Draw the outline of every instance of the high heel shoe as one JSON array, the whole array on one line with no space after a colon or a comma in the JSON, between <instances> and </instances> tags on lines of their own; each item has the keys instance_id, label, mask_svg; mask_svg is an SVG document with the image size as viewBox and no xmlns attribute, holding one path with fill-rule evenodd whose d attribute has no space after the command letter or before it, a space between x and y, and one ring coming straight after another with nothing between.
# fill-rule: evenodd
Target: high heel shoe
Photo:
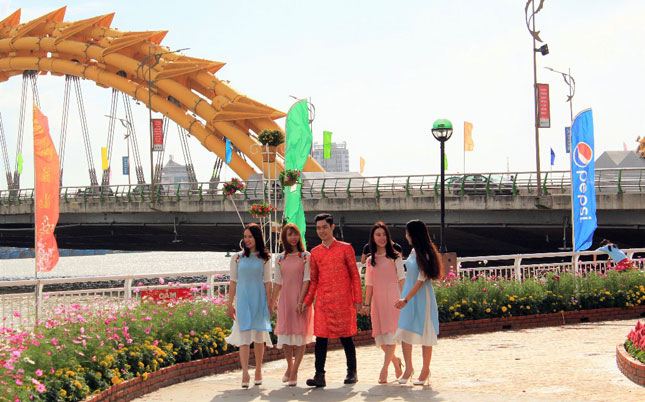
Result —
<instances>
[{"instance_id":1,"label":"high heel shoe","mask_svg":"<svg viewBox=\"0 0 645 402\"><path fill-rule=\"evenodd\" d=\"M413 382L413 385L420 385L422 386L429 385L430 377L430 373L428 373L428 375L425 380L421 381L422 380L417 380Z\"/></svg>"},{"instance_id":2,"label":"high heel shoe","mask_svg":"<svg viewBox=\"0 0 645 402\"><path fill-rule=\"evenodd\" d=\"M244 379L244 375L241 383L241 387L244 388L249 388L249 385L250 379L245 382Z\"/></svg>"},{"instance_id":3,"label":"high heel shoe","mask_svg":"<svg viewBox=\"0 0 645 402\"><path fill-rule=\"evenodd\" d=\"M285 376L282 377L282 383L286 383L289 382L289 377L285 375Z\"/></svg>"},{"instance_id":4,"label":"high heel shoe","mask_svg":"<svg viewBox=\"0 0 645 402\"><path fill-rule=\"evenodd\" d=\"M398 383L401 384L406 384L414 374L414 368L411 372L410 376L407 378L403 378L403 374L398 380Z\"/></svg>"},{"instance_id":5,"label":"high heel shoe","mask_svg":"<svg viewBox=\"0 0 645 402\"><path fill-rule=\"evenodd\" d=\"M260 380L254 380L254 385L262 385L262 379L258 379Z\"/></svg>"}]
</instances>

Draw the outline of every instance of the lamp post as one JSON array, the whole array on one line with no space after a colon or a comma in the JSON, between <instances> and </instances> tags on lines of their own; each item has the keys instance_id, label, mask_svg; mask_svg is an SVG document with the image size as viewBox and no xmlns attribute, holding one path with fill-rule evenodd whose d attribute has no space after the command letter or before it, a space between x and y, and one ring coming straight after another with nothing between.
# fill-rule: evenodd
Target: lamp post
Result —
<instances>
[{"instance_id":1,"label":"lamp post","mask_svg":"<svg viewBox=\"0 0 645 402\"><path fill-rule=\"evenodd\" d=\"M126 141L127 149L128 171L128 182L129 188L131 185L131 179L130 172L131 168L130 161L130 138L132 127L131 123L127 119L119 118L114 116L108 115L104 115L106 117L119 120L122 125L126 128L127 132L124 136L124 138Z\"/></svg>"},{"instance_id":2,"label":"lamp post","mask_svg":"<svg viewBox=\"0 0 645 402\"><path fill-rule=\"evenodd\" d=\"M184 48L172 51L168 51L157 53L152 53L152 44L148 48L148 55L141 62L138 67L141 71L140 76L145 81L148 86L149 98L148 96L149 119L150 149L150 160L151 182L150 186L151 196L151 201L154 205L154 161L153 163L154 155L154 141L153 136L152 113L151 103L152 99L152 88L155 87L155 80L152 79L152 70L160 61L162 56L166 54L175 53L190 49L188 48ZM146 80L143 68L148 63L148 77ZM150 61L153 59L154 57L154 61Z\"/></svg>"},{"instance_id":3,"label":"lamp post","mask_svg":"<svg viewBox=\"0 0 645 402\"><path fill-rule=\"evenodd\" d=\"M561 74L563 78L565 83L569 86L569 94L566 101L570 103L570 114L571 122L573 122L573 115L572 100L575 94L575 81L570 72L570 68L568 69L568 73L561 72L550 67L546 67L544 68L553 72Z\"/></svg>"},{"instance_id":4,"label":"lamp post","mask_svg":"<svg viewBox=\"0 0 645 402\"><path fill-rule=\"evenodd\" d=\"M447 251L445 243L445 143L451 136L453 132L453 128L451 122L446 119L439 119L434 122L432 130L432 134L440 143L440 180L441 184L440 191L440 205L441 215L440 238L440 243L439 252L444 253Z\"/></svg>"},{"instance_id":5,"label":"lamp post","mask_svg":"<svg viewBox=\"0 0 645 402\"><path fill-rule=\"evenodd\" d=\"M536 53L540 53L544 56L549 54L548 44L543 44L540 48L536 48L536 42L543 42L539 36L539 31L536 31L535 24L535 15L542 10L545 0L537 0L539 3L538 8L535 7L535 0L528 0L525 7L525 11L527 28L533 39L533 61L534 107L535 130L536 152L537 184L537 190L538 198L541 194L541 175L540 166L539 143L539 118L538 103L537 80ZM531 6L531 10L529 10L529 6Z\"/></svg>"}]
</instances>

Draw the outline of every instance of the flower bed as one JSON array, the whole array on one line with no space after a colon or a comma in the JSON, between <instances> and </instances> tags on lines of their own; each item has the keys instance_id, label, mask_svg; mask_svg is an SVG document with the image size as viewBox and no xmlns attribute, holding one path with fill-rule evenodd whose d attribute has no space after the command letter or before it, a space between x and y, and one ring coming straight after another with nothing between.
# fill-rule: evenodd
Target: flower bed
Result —
<instances>
[{"instance_id":1,"label":"flower bed","mask_svg":"<svg viewBox=\"0 0 645 402\"><path fill-rule=\"evenodd\" d=\"M231 351L224 339L230 332L231 320L224 314L224 304L221 298L196 300L174 300L170 302L146 303L134 303L122 311L101 304L98 299L90 305L83 306L76 304L61 306L50 312L37 328L25 331L16 331L5 328L0 329L3 340L0 345L0 401L78 401L130 379L141 377L144 381L152 373L166 366L221 355ZM11 400L2 395L12 395Z\"/></svg>"},{"instance_id":2,"label":"flower bed","mask_svg":"<svg viewBox=\"0 0 645 402\"><path fill-rule=\"evenodd\" d=\"M639 321L633 330L631 330L625 343L617 345L616 352L617 364L621 372L631 380L641 386L645 386L645 326Z\"/></svg>"}]
</instances>

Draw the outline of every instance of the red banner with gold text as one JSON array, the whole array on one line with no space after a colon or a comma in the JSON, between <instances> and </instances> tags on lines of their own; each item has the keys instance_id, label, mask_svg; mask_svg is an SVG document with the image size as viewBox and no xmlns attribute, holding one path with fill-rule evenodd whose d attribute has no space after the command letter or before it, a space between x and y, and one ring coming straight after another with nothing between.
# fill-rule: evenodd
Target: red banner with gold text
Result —
<instances>
[{"instance_id":1,"label":"red banner with gold text","mask_svg":"<svg viewBox=\"0 0 645 402\"><path fill-rule=\"evenodd\" d=\"M60 176L59 163L59 158L50 136L47 117L38 109L34 105L33 125L34 143L35 177L35 206L36 268L38 272L44 272L51 271L58 261L59 255L54 232L59 216L59 180Z\"/></svg>"}]
</instances>

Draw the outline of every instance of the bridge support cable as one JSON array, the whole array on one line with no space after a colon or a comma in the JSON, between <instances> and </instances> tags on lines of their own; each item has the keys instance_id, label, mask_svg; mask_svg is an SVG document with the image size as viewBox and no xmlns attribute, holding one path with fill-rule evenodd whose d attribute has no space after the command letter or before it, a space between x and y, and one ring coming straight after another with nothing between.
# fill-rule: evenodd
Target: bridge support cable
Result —
<instances>
[{"instance_id":1,"label":"bridge support cable","mask_svg":"<svg viewBox=\"0 0 645 402\"><path fill-rule=\"evenodd\" d=\"M114 134L115 128L115 122L117 110L118 102L118 95L119 91L115 89L112 89L111 105L110 109L108 127L107 139L108 161L108 169L103 170L101 185L102 187L109 186L110 182L111 159L112 155Z\"/></svg>"},{"instance_id":2,"label":"bridge support cable","mask_svg":"<svg viewBox=\"0 0 645 402\"><path fill-rule=\"evenodd\" d=\"M79 77L72 75L71 79L74 85L74 88L76 95L79 112L79 116L81 124L81 130L83 138L90 177L91 186L98 186L98 181L94 164L88 126L85 112Z\"/></svg>"},{"instance_id":3,"label":"bridge support cable","mask_svg":"<svg viewBox=\"0 0 645 402\"><path fill-rule=\"evenodd\" d=\"M219 183L221 177L221 173L224 162L221 158L217 157L213 167L213 171L210 179L209 180L211 184L215 184L216 187L218 182Z\"/></svg>"},{"instance_id":4,"label":"bridge support cable","mask_svg":"<svg viewBox=\"0 0 645 402\"><path fill-rule=\"evenodd\" d=\"M163 162L165 157L165 153L167 146L167 138L169 118L166 116L164 116L162 122L163 131L162 136L163 134L163 141L164 145L161 151L158 150L156 160L154 167L154 183L161 183L163 172Z\"/></svg>"},{"instance_id":5,"label":"bridge support cable","mask_svg":"<svg viewBox=\"0 0 645 402\"><path fill-rule=\"evenodd\" d=\"M72 76L68 75L65 75L65 84L63 104L62 114L61 121L61 128L59 144L59 149L58 149L60 164L60 177L59 182L62 186L63 180L63 173L67 132L68 122L69 107L70 91Z\"/></svg>"},{"instance_id":6,"label":"bridge support cable","mask_svg":"<svg viewBox=\"0 0 645 402\"><path fill-rule=\"evenodd\" d=\"M19 119L17 139L16 146L16 156L14 172L13 171L12 187L10 187L14 189L18 189L20 185L19 160L22 154L22 146L24 134L24 123L26 102L27 92L27 88L29 83L28 76L29 71L24 71L23 76L20 105Z\"/></svg>"},{"instance_id":7,"label":"bridge support cable","mask_svg":"<svg viewBox=\"0 0 645 402\"><path fill-rule=\"evenodd\" d=\"M188 180L191 184L191 188L196 186L197 180L192 159L190 152L189 145L187 141L188 136L187 133L181 126L177 125L178 133L179 137L187 173Z\"/></svg>"},{"instance_id":8,"label":"bridge support cable","mask_svg":"<svg viewBox=\"0 0 645 402\"><path fill-rule=\"evenodd\" d=\"M2 116L0 112L0 147L2 150L2 157L4 164L5 168L5 172L8 188L12 188L12 176L7 147L6 143L6 139L3 126Z\"/></svg>"},{"instance_id":9,"label":"bridge support cable","mask_svg":"<svg viewBox=\"0 0 645 402\"><path fill-rule=\"evenodd\" d=\"M123 95L124 107L126 115L126 120L129 122L128 127L128 131L129 137L133 146L131 150L134 158L135 166L135 170L138 184L145 184L145 179L142 166L138 144L136 133L134 126L134 120L132 115L132 111L128 96L126 93L122 93Z\"/></svg>"}]
</instances>

